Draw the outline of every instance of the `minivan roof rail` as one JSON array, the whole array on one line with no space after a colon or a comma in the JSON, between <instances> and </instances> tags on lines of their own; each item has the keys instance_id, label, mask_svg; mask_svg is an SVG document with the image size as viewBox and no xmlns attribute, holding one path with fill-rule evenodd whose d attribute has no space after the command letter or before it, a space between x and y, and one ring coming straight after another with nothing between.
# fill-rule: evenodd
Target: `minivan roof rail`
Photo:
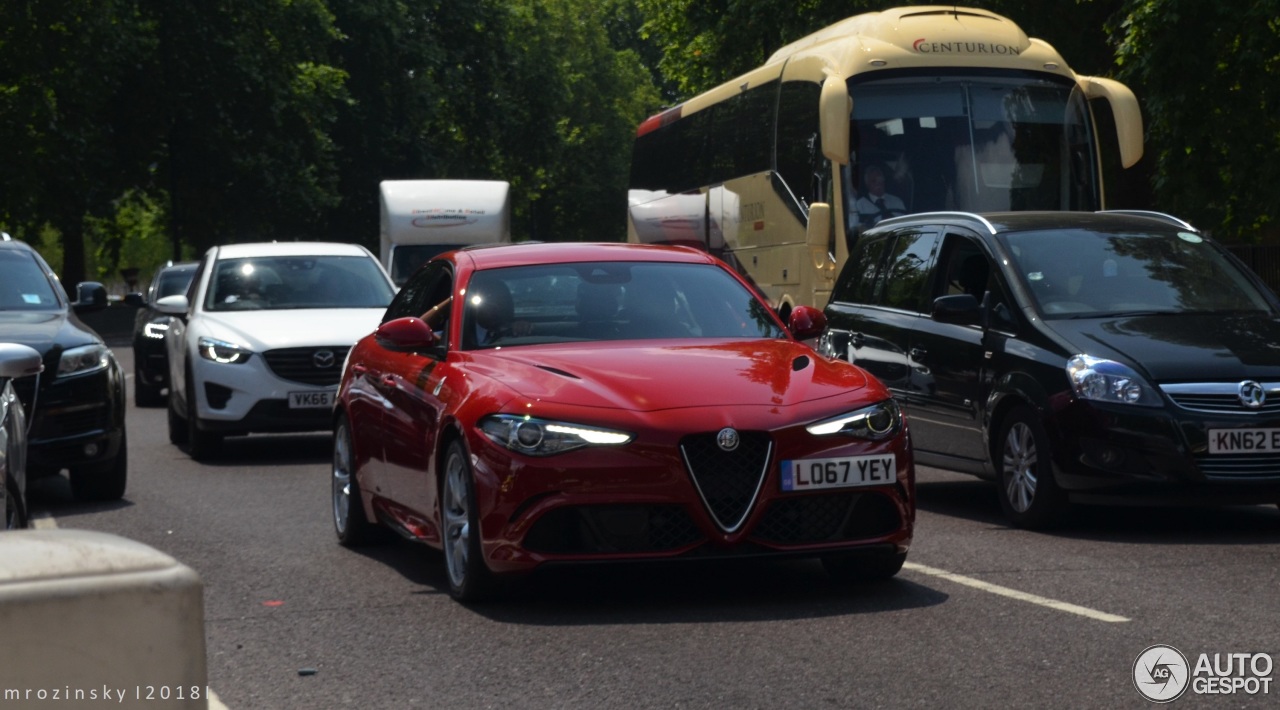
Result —
<instances>
[{"instance_id":1,"label":"minivan roof rail","mask_svg":"<svg viewBox=\"0 0 1280 710\"><path fill-rule=\"evenodd\" d=\"M982 216L976 213L960 211L932 211L928 212L912 213L886 219L876 224L877 227L886 224L891 225L899 220L906 221L916 221L933 217L962 218L977 222L984 227L992 235L997 234L997 230L992 223Z\"/></svg>"},{"instance_id":2,"label":"minivan roof rail","mask_svg":"<svg viewBox=\"0 0 1280 710\"><path fill-rule=\"evenodd\" d=\"M1160 220L1188 230L1197 231L1195 227L1183 220L1163 212L1142 210L1101 210L1099 214L1122 214L1147 217Z\"/></svg>"}]
</instances>

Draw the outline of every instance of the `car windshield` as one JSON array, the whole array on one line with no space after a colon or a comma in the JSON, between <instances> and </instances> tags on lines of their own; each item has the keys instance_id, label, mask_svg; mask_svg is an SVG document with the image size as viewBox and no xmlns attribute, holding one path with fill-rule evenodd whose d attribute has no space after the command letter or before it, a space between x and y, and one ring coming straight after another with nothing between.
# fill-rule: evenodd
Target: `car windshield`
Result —
<instances>
[{"instance_id":1,"label":"car windshield","mask_svg":"<svg viewBox=\"0 0 1280 710\"><path fill-rule=\"evenodd\" d=\"M515 267L477 272L467 287L463 328L463 348L470 349L564 342L672 338L779 338L785 335L762 302L721 267L704 264L599 262Z\"/></svg>"},{"instance_id":2,"label":"car windshield","mask_svg":"<svg viewBox=\"0 0 1280 710\"><path fill-rule=\"evenodd\" d=\"M1013 266L1045 318L1081 318L1154 313L1224 313L1272 310L1268 299L1218 246L1191 231L1145 232L1123 231L1107 232L1082 229L1059 229L1005 234L1000 237L1013 260Z\"/></svg>"},{"instance_id":3,"label":"car windshield","mask_svg":"<svg viewBox=\"0 0 1280 710\"><path fill-rule=\"evenodd\" d=\"M15 311L51 311L58 310L62 307L51 282L32 254L26 251L5 249L0 251L0 310Z\"/></svg>"},{"instance_id":4,"label":"car windshield","mask_svg":"<svg viewBox=\"0 0 1280 710\"><path fill-rule=\"evenodd\" d=\"M194 267L175 269L168 269L161 271L157 278L155 298L161 298L185 293L192 279L194 272Z\"/></svg>"},{"instance_id":5,"label":"car windshield","mask_svg":"<svg viewBox=\"0 0 1280 710\"><path fill-rule=\"evenodd\" d=\"M325 308L385 308L391 301L393 290L373 259L357 256L263 256L265 257L223 259L216 263L207 292L204 308L210 311L306 309Z\"/></svg>"}]
</instances>

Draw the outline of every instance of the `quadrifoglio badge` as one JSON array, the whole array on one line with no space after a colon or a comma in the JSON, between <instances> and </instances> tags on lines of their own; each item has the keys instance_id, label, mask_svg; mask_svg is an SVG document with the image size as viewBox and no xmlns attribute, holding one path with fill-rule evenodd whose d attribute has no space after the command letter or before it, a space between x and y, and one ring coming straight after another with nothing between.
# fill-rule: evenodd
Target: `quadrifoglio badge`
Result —
<instances>
[{"instance_id":1,"label":"quadrifoglio badge","mask_svg":"<svg viewBox=\"0 0 1280 710\"><path fill-rule=\"evenodd\" d=\"M1167 645L1153 645L1144 650L1134 662L1132 675L1135 687L1142 696L1155 703L1169 703L1183 696L1188 691L1198 695L1257 695L1270 693L1274 665L1272 657L1265 653L1200 653L1193 663L1178 649Z\"/></svg>"}]
</instances>

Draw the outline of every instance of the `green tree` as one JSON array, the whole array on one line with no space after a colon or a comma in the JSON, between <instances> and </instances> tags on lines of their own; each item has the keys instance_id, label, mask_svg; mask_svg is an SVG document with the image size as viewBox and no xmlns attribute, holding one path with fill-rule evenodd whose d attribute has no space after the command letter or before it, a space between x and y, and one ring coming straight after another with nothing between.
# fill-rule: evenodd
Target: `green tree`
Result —
<instances>
[{"instance_id":1,"label":"green tree","mask_svg":"<svg viewBox=\"0 0 1280 710\"><path fill-rule=\"evenodd\" d=\"M1126 4L1123 20L1119 25L1121 77L1139 91L1147 122L1147 142L1156 170L1154 189L1160 206L1210 230L1226 241L1255 242L1265 234L1276 234L1280 206L1273 195L1280 182L1280 163L1270 157L1280 153L1280 0L1264 0L1243 4L1226 4L1205 0L1134 0Z\"/></svg>"},{"instance_id":2,"label":"green tree","mask_svg":"<svg viewBox=\"0 0 1280 710\"><path fill-rule=\"evenodd\" d=\"M6 59L0 63L0 144L5 146L5 165L0 174L0 217L14 233L37 242L46 224L61 234L61 270L64 281L72 284L86 278L85 219L90 216L104 216L113 212L115 200L133 185L146 183L150 158L147 129L140 127L134 88L142 82L142 69L156 46L151 24L130 0L10 0L0 4L0 44Z\"/></svg>"}]
</instances>

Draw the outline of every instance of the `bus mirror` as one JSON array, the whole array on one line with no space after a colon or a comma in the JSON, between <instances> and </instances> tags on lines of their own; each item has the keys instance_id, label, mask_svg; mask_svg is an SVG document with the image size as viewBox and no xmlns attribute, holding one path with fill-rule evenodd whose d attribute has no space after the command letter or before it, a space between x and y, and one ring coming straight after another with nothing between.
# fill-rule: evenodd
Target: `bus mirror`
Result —
<instances>
[{"instance_id":1,"label":"bus mirror","mask_svg":"<svg viewBox=\"0 0 1280 710\"><path fill-rule=\"evenodd\" d=\"M834 266L829 253L830 237L832 227L831 206L826 203L815 203L809 206L806 240L813 264L816 269L823 271Z\"/></svg>"},{"instance_id":2,"label":"bus mirror","mask_svg":"<svg viewBox=\"0 0 1280 710\"><path fill-rule=\"evenodd\" d=\"M846 84L843 78L835 75L828 75L821 88L820 103L820 138L824 157L836 164L844 165L849 163L849 137L851 110L852 108Z\"/></svg>"},{"instance_id":3,"label":"bus mirror","mask_svg":"<svg viewBox=\"0 0 1280 710\"><path fill-rule=\"evenodd\" d=\"M1122 165L1126 168L1131 167L1139 161L1143 154L1143 122L1138 102L1132 91L1126 86L1114 80L1096 77L1080 77L1079 82L1086 97L1091 100L1102 98L1108 101L1113 113Z\"/></svg>"}]
</instances>

